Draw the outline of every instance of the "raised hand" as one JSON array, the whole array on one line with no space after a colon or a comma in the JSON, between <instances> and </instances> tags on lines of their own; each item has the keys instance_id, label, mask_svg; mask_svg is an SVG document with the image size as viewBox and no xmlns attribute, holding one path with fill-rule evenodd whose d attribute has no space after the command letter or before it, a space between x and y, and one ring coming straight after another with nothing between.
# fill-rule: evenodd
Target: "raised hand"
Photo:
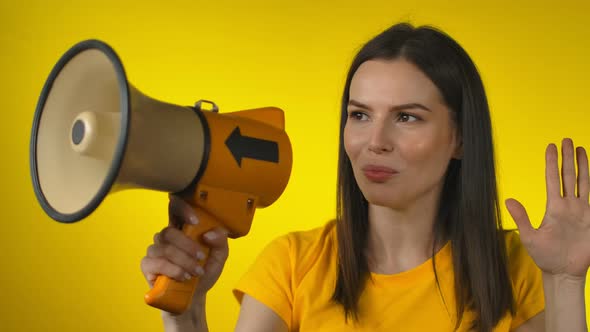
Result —
<instances>
[{"instance_id":1,"label":"raised hand","mask_svg":"<svg viewBox=\"0 0 590 332\"><path fill-rule=\"evenodd\" d=\"M588 159L585 149L580 147L574 150L572 139L563 139L562 144L562 164L561 173L559 172L557 147L553 144L548 145L546 152L546 184L547 196L546 211L540 226L537 230L532 226L526 210L521 203L513 199L507 199L506 204L507 208L519 228L522 243L539 268L545 273L577 279L584 279L590 265L590 206L588 201L590 186ZM575 167L576 159L578 170L577 177Z\"/></svg>"}]
</instances>

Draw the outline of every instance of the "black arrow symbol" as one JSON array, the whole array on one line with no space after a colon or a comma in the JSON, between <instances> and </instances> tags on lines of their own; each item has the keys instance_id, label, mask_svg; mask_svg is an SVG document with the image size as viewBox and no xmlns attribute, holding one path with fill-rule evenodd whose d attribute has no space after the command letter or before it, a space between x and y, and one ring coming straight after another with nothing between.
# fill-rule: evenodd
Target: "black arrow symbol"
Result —
<instances>
[{"instance_id":1,"label":"black arrow symbol","mask_svg":"<svg viewBox=\"0 0 590 332\"><path fill-rule=\"evenodd\" d=\"M228 137L225 142L231 153L240 167L242 158L247 158L271 162L278 163L279 154L277 142L260 139L246 136L242 136L239 127L236 127Z\"/></svg>"}]
</instances>

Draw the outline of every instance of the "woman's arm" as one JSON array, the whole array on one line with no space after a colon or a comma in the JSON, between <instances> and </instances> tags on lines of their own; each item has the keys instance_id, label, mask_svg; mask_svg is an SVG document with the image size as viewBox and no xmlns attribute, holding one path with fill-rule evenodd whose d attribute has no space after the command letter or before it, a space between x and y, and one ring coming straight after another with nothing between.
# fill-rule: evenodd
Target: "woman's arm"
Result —
<instances>
[{"instance_id":1,"label":"woman's arm","mask_svg":"<svg viewBox=\"0 0 590 332\"><path fill-rule=\"evenodd\" d=\"M246 294L244 294L242 301L240 313L236 327L234 332L288 332L288 327L281 317L277 315L274 311L267 306Z\"/></svg>"},{"instance_id":2,"label":"woman's arm","mask_svg":"<svg viewBox=\"0 0 590 332\"><path fill-rule=\"evenodd\" d=\"M194 311L178 315L173 315L162 310L162 317L164 325L164 332L208 332L208 327L206 319L206 311L205 298L200 299L193 299L192 307Z\"/></svg>"},{"instance_id":3,"label":"woman's arm","mask_svg":"<svg viewBox=\"0 0 590 332\"><path fill-rule=\"evenodd\" d=\"M545 302L545 310L527 321L517 328L516 332L584 331L587 331L587 327L585 311L585 300L584 296L585 278L577 279L565 278L547 274L543 274L543 279Z\"/></svg>"},{"instance_id":4,"label":"woman's arm","mask_svg":"<svg viewBox=\"0 0 590 332\"><path fill-rule=\"evenodd\" d=\"M544 332L545 330L545 313L546 312L542 311L541 312L531 318L514 330L516 332Z\"/></svg>"},{"instance_id":5,"label":"woman's arm","mask_svg":"<svg viewBox=\"0 0 590 332\"><path fill-rule=\"evenodd\" d=\"M585 278L573 278L547 274L543 273L543 281L545 297L545 324L547 332L556 331L587 331L584 294Z\"/></svg>"},{"instance_id":6,"label":"woman's arm","mask_svg":"<svg viewBox=\"0 0 590 332\"><path fill-rule=\"evenodd\" d=\"M575 149L571 139L563 139L562 144L562 167L559 171L557 146L550 144L546 150L546 180L547 198L546 211L539 228L534 229L523 205L514 199L507 199L506 205L519 229L522 242L528 252L542 272L545 301L545 332L567 331L572 332L588 331L586 321L584 295L585 280L590 264L590 207L589 203L590 187L590 174L586 150L581 147ZM576 175L576 162L578 171Z\"/></svg>"}]
</instances>

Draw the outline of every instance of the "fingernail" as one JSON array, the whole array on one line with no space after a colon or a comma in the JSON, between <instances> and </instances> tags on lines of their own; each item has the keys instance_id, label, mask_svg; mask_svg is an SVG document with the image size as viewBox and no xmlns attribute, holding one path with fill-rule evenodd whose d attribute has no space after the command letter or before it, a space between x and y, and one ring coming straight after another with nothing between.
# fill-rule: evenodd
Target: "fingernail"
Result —
<instances>
[{"instance_id":1,"label":"fingernail","mask_svg":"<svg viewBox=\"0 0 590 332\"><path fill-rule=\"evenodd\" d=\"M204 236L206 239L211 241L216 239L218 236L215 232L211 231L212 232L208 232L204 234Z\"/></svg>"},{"instance_id":2,"label":"fingernail","mask_svg":"<svg viewBox=\"0 0 590 332\"><path fill-rule=\"evenodd\" d=\"M205 258L205 254L203 252L199 251L198 251L196 256L198 260L204 260Z\"/></svg>"},{"instance_id":3,"label":"fingernail","mask_svg":"<svg viewBox=\"0 0 590 332\"><path fill-rule=\"evenodd\" d=\"M192 215L189 217L189 221L190 223L195 225L198 224L198 220L196 216Z\"/></svg>"},{"instance_id":4,"label":"fingernail","mask_svg":"<svg viewBox=\"0 0 590 332\"><path fill-rule=\"evenodd\" d=\"M201 266L197 266L195 270L196 274L200 276L204 275L204 270Z\"/></svg>"},{"instance_id":5,"label":"fingernail","mask_svg":"<svg viewBox=\"0 0 590 332\"><path fill-rule=\"evenodd\" d=\"M184 276L185 280L189 280L191 277L191 275L187 272L185 272Z\"/></svg>"}]
</instances>

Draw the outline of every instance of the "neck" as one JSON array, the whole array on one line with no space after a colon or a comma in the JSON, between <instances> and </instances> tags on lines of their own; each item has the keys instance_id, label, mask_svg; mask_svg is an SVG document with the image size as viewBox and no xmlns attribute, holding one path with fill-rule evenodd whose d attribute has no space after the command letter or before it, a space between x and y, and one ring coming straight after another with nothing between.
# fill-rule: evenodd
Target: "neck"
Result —
<instances>
[{"instance_id":1,"label":"neck","mask_svg":"<svg viewBox=\"0 0 590 332\"><path fill-rule=\"evenodd\" d=\"M423 196L405 209L397 209L369 204L369 228L367 254L369 269L373 272L383 274L394 274L411 269L423 263L432 257L435 237L434 228L438 207L439 191L437 190ZM438 252L443 244L438 242L434 252Z\"/></svg>"}]
</instances>

